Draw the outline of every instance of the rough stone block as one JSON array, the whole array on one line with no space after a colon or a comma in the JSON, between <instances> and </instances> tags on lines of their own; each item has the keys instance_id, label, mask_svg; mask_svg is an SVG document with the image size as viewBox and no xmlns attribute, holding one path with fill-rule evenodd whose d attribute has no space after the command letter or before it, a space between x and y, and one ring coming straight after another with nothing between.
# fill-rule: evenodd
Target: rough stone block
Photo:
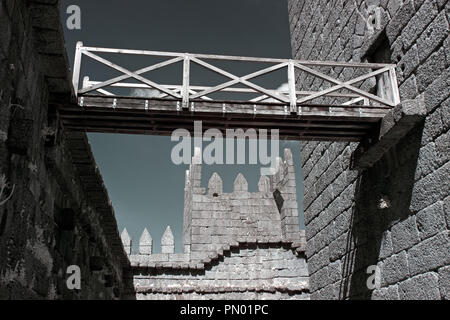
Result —
<instances>
[{"instance_id":1,"label":"rough stone block","mask_svg":"<svg viewBox=\"0 0 450 320\"><path fill-rule=\"evenodd\" d=\"M352 154L352 169L362 169L370 167L376 162L416 125L418 123L423 120L426 114L425 102L422 96L413 100L405 100L388 113L382 120L379 139L373 143L362 142Z\"/></svg>"},{"instance_id":2,"label":"rough stone block","mask_svg":"<svg viewBox=\"0 0 450 320\"><path fill-rule=\"evenodd\" d=\"M441 298L446 300L450 300L450 266L445 266L447 267L443 267L438 270L439 282L439 288L441 296Z\"/></svg>"},{"instance_id":3,"label":"rough stone block","mask_svg":"<svg viewBox=\"0 0 450 320\"><path fill-rule=\"evenodd\" d=\"M152 238L150 234L146 228L145 228L140 238L139 245L139 253L142 254L147 254L149 255L153 253L152 250L153 249L152 247L153 243Z\"/></svg>"},{"instance_id":4,"label":"rough stone block","mask_svg":"<svg viewBox=\"0 0 450 320\"><path fill-rule=\"evenodd\" d=\"M423 274L409 279L399 284L399 296L401 300L433 300L440 299L440 295L438 281L438 277L436 273L432 272Z\"/></svg>"},{"instance_id":5,"label":"rough stone block","mask_svg":"<svg viewBox=\"0 0 450 320\"><path fill-rule=\"evenodd\" d=\"M400 98L402 100L408 100L413 99L418 96L419 92L418 90L417 81L415 76L414 74L409 77L399 86Z\"/></svg>"},{"instance_id":6,"label":"rough stone block","mask_svg":"<svg viewBox=\"0 0 450 320\"><path fill-rule=\"evenodd\" d=\"M330 283L334 283L342 279L342 266L340 260L334 262L329 264L328 270L328 274L330 282Z\"/></svg>"},{"instance_id":7,"label":"rough stone block","mask_svg":"<svg viewBox=\"0 0 450 320\"><path fill-rule=\"evenodd\" d=\"M450 196L449 196L445 198L443 202L445 217L447 228L448 229L450 229Z\"/></svg>"},{"instance_id":8,"label":"rough stone block","mask_svg":"<svg viewBox=\"0 0 450 320\"><path fill-rule=\"evenodd\" d=\"M407 249L411 247L415 244L419 242L419 237L417 228L414 216L411 216L404 220L400 222L393 226L391 231L394 253L397 253L403 250Z\"/></svg>"},{"instance_id":9,"label":"rough stone block","mask_svg":"<svg viewBox=\"0 0 450 320\"><path fill-rule=\"evenodd\" d=\"M388 24L386 28L386 34L388 38L390 43L393 43L397 37L401 32L403 28L413 16L415 13L412 0L408 0L400 8L392 19Z\"/></svg>"},{"instance_id":10,"label":"rough stone block","mask_svg":"<svg viewBox=\"0 0 450 320\"><path fill-rule=\"evenodd\" d=\"M450 65L450 36L447 36L447 37L443 44L444 51L446 59L446 64L449 65Z\"/></svg>"},{"instance_id":11,"label":"rough stone block","mask_svg":"<svg viewBox=\"0 0 450 320\"><path fill-rule=\"evenodd\" d=\"M330 249L330 260L333 261L340 259L344 256L347 251L348 250L352 250L354 247L353 240L348 237L352 237L346 233L344 233L344 234L332 242L331 242L329 247ZM309 243L307 243L307 248L309 247Z\"/></svg>"},{"instance_id":12,"label":"rough stone block","mask_svg":"<svg viewBox=\"0 0 450 320\"><path fill-rule=\"evenodd\" d=\"M411 276L414 275L436 269L450 264L450 244L448 231L445 231L438 234L433 237L423 241L415 246L408 250L408 264Z\"/></svg>"},{"instance_id":13,"label":"rough stone block","mask_svg":"<svg viewBox=\"0 0 450 320\"><path fill-rule=\"evenodd\" d=\"M411 19L403 30L401 34L401 40L402 38L404 48L408 49L420 35L427 25L435 18L438 13L438 11L434 2L435 1L426 0L424 3Z\"/></svg>"},{"instance_id":14,"label":"rough stone block","mask_svg":"<svg viewBox=\"0 0 450 320\"><path fill-rule=\"evenodd\" d=\"M421 61L425 60L436 48L445 38L449 33L449 26L444 12L441 12L434 20L425 30L417 41L420 62Z\"/></svg>"},{"instance_id":15,"label":"rough stone block","mask_svg":"<svg viewBox=\"0 0 450 320\"><path fill-rule=\"evenodd\" d=\"M336 300L337 298L336 293L337 295L334 285L331 284L318 291L312 294L314 294L314 300Z\"/></svg>"},{"instance_id":16,"label":"rough stone block","mask_svg":"<svg viewBox=\"0 0 450 320\"><path fill-rule=\"evenodd\" d=\"M445 70L446 66L445 56L444 52L444 48L441 48L440 50L432 54L426 61L426 62L419 66L417 73L417 80L418 88L419 92L423 92L434 80L437 74L439 74Z\"/></svg>"},{"instance_id":17,"label":"rough stone block","mask_svg":"<svg viewBox=\"0 0 450 320\"><path fill-rule=\"evenodd\" d=\"M392 255L393 251L393 247L391 233L390 231L386 231L383 235L381 241L379 254L379 258L382 259L386 258L391 255Z\"/></svg>"},{"instance_id":18,"label":"rough stone block","mask_svg":"<svg viewBox=\"0 0 450 320\"><path fill-rule=\"evenodd\" d=\"M382 262L380 267L381 279L381 286L385 287L389 285L397 283L407 278L409 274L407 259L407 255L404 251L400 253L387 258Z\"/></svg>"},{"instance_id":19,"label":"rough stone block","mask_svg":"<svg viewBox=\"0 0 450 320\"><path fill-rule=\"evenodd\" d=\"M422 210L417 214L416 219L420 237L422 239L424 239L434 235L444 230L445 230L446 226L445 219L444 215L443 202L440 201Z\"/></svg>"},{"instance_id":20,"label":"rough stone block","mask_svg":"<svg viewBox=\"0 0 450 320\"><path fill-rule=\"evenodd\" d=\"M417 212L435 203L444 199L448 194L448 176L450 176L450 163L447 163L441 167L437 170L421 179L415 183L413 187L411 201L410 210L413 212Z\"/></svg>"},{"instance_id":21,"label":"rough stone block","mask_svg":"<svg viewBox=\"0 0 450 320\"><path fill-rule=\"evenodd\" d=\"M415 180L418 180L423 177L433 172L438 166L437 161L437 157L438 159L435 143L430 143L420 149L419 154L416 172L415 175Z\"/></svg>"},{"instance_id":22,"label":"rough stone block","mask_svg":"<svg viewBox=\"0 0 450 320\"><path fill-rule=\"evenodd\" d=\"M326 246L325 248L308 259L308 269L311 275L317 271L322 268L326 266L330 263L329 254L329 250Z\"/></svg>"},{"instance_id":23,"label":"rough stone block","mask_svg":"<svg viewBox=\"0 0 450 320\"><path fill-rule=\"evenodd\" d=\"M425 104L428 113L432 112L438 106L450 96L450 92L448 89L450 86L450 68L447 68L445 71L438 75L435 79L427 88L424 92Z\"/></svg>"},{"instance_id":24,"label":"rough stone block","mask_svg":"<svg viewBox=\"0 0 450 320\"><path fill-rule=\"evenodd\" d=\"M372 293L371 299L375 300L399 300L399 296L398 287L397 285L393 285L386 288L375 289Z\"/></svg>"},{"instance_id":25,"label":"rough stone block","mask_svg":"<svg viewBox=\"0 0 450 320\"><path fill-rule=\"evenodd\" d=\"M326 267L317 271L316 273L312 274L310 272L310 291L313 292L324 287L329 283L328 272L327 268Z\"/></svg>"},{"instance_id":26,"label":"rough stone block","mask_svg":"<svg viewBox=\"0 0 450 320\"><path fill-rule=\"evenodd\" d=\"M450 151L449 153L450 145L450 132L448 131L444 133L438 137L435 141L436 151L437 161L436 161L438 166L442 165L450 160Z\"/></svg>"}]
</instances>

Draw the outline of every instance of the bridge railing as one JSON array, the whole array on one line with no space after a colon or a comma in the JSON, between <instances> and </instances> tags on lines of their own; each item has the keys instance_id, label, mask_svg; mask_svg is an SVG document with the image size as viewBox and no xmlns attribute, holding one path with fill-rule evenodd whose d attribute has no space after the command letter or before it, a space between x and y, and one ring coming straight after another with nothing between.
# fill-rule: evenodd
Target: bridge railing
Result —
<instances>
[{"instance_id":1,"label":"bridge railing","mask_svg":"<svg viewBox=\"0 0 450 320\"><path fill-rule=\"evenodd\" d=\"M193 106L193 101L200 99L214 101L209 95L217 92L258 94L257 97L243 101L251 104L272 103L289 105L291 113L301 113L301 106L306 104L311 105L315 101L341 107L356 105L361 108L373 106L390 108L398 104L400 100L396 77L395 65L391 64L294 60L290 59L281 59L182 53L89 47L77 42L73 73L73 86L77 97L82 97L89 94L96 93L111 97L117 95L107 88L148 89L156 90L158 94L151 97L173 99L177 101L177 110L187 109ZM132 71L98 55L101 54L114 54L148 56L167 58L167 60ZM81 84L80 79L83 56L89 58L121 73L121 75L105 81L97 81L91 80L91 76L85 76ZM219 85L209 86L191 85L192 80L191 64L196 64L229 79ZM143 74L170 66L182 61L182 79L178 79L180 84L162 84ZM215 61L228 61L265 64L270 65L243 76L236 75L212 64ZM284 69L287 86L276 89L269 89L255 83L250 80ZM296 76L300 73L304 74L300 84ZM372 85L364 85L364 82L371 80ZM309 86L311 90L298 90L298 88L304 89ZM125 82L134 79L135 83Z\"/></svg>"}]
</instances>

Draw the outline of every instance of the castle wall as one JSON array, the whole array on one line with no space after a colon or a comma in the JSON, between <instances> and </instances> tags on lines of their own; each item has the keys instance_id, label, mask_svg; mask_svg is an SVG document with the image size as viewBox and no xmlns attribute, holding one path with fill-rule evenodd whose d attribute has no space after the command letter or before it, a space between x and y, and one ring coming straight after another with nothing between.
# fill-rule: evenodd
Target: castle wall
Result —
<instances>
[{"instance_id":1,"label":"castle wall","mask_svg":"<svg viewBox=\"0 0 450 320\"><path fill-rule=\"evenodd\" d=\"M129 296L141 299L257 299L261 298L282 299L308 299L308 274L305 256L305 232L299 228L294 166L290 150L286 149L284 153L284 159L278 158L274 174L270 176L262 176L258 184L258 192L248 192L248 183L241 173L235 179L233 193L223 193L221 177L216 173L210 178L207 189L201 186L201 168L198 151L194 157L186 176L185 193L183 253L174 253L173 236L169 226L162 238L162 253L154 254L147 248L152 248L152 238L145 229L139 243L139 253L130 253L131 271L134 287ZM132 241L125 229L121 236L125 247L130 249Z\"/></svg>"},{"instance_id":2,"label":"castle wall","mask_svg":"<svg viewBox=\"0 0 450 320\"><path fill-rule=\"evenodd\" d=\"M449 135L449 80L449 17L450 3L445 0L318 1L288 0L293 58L307 60L364 61L396 63L399 88L402 100L420 97L425 101L426 119L412 130L369 169L358 171L350 169L350 158L357 145L353 143L324 143L314 142L302 143L301 153L304 178L304 206L311 299L449 299L450 259L449 233L450 213L448 180L450 168ZM368 277L367 268L372 265L379 267L381 278L376 289L371 290L365 285ZM303 75L298 75L299 87L318 89L321 83Z\"/></svg>"},{"instance_id":3,"label":"castle wall","mask_svg":"<svg viewBox=\"0 0 450 320\"><path fill-rule=\"evenodd\" d=\"M69 103L71 98L69 74L59 13L58 1L0 1L0 177L4 175L9 184L1 182L0 215L0 299L103 299L120 298L123 291L122 268L129 263L123 249L112 209L100 175L96 166L85 134L65 132L60 126L55 115L54 103ZM70 275L65 272L70 265L78 265L81 271L81 290L69 290L65 282Z\"/></svg>"},{"instance_id":4,"label":"castle wall","mask_svg":"<svg viewBox=\"0 0 450 320\"><path fill-rule=\"evenodd\" d=\"M137 275L134 279L137 299L142 300L211 299L243 299L247 300L268 299L308 299L308 275L305 259L299 259L289 246L283 247L277 246L261 245L254 244L234 248L216 260L209 264L202 270L180 270L172 271L161 269L153 271L150 277L146 275Z\"/></svg>"}]
</instances>

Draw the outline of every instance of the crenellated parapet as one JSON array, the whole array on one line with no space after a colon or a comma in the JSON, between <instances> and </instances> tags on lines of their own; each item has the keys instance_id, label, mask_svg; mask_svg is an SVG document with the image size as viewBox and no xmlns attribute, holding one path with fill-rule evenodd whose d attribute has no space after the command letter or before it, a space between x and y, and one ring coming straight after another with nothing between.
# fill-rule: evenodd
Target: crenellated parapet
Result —
<instances>
[{"instance_id":1,"label":"crenellated parapet","mask_svg":"<svg viewBox=\"0 0 450 320\"><path fill-rule=\"evenodd\" d=\"M139 245L139 254L144 255L149 255L153 253L152 251L153 247L153 241L151 236L147 229L148 228L145 228L140 238Z\"/></svg>"},{"instance_id":2,"label":"crenellated parapet","mask_svg":"<svg viewBox=\"0 0 450 320\"><path fill-rule=\"evenodd\" d=\"M174 241L174 237L170 227L168 225L162 237L161 242L161 249L163 254L173 254L174 252L175 245Z\"/></svg>"},{"instance_id":3,"label":"crenellated parapet","mask_svg":"<svg viewBox=\"0 0 450 320\"><path fill-rule=\"evenodd\" d=\"M132 252L132 240L126 229L124 229L121 236L124 247L130 259L132 266L141 266L156 267L167 266L167 263L174 262L179 264L183 263L187 263L190 261L190 257L189 253L175 253L175 243L173 234L169 225L167 227L161 239L161 253L153 253L153 240L146 227L140 238L137 252Z\"/></svg>"},{"instance_id":4,"label":"crenellated parapet","mask_svg":"<svg viewBox=\"0 0 450 320\"><path fill-rule=\"evenodd\" d=\"M131 254L132 246L132 240L126 228L122 231L121 236L121 238L126 254L129 255Z\"/></svg>"},{"instance_id":5,"label":"crenellated parapet","mask_svg":"<svg viewBox=\"0 0 450 320\"><path fill-rule=\"evenodd\" d=\"M289 247L296 254L303 254L305 247L305 236L304 231L299 230L297 198L296 194L295 171L291 153L289 149L284 150L284 158L277 158L276 167L272 169L272 175L260 177L256 192L250 192L247 180L243 174L239 173L234 180L233 191L228 193L223 192L223 181L218 173L212 173L206 188L201 186L201 154L196 148L190 169L186 172L183 235L183 253L175 253L174 249L175 245L172 230L168 226L161 240L161 253L152 253L152 239L146 228L143 232L139 244L139 250L137 254L131 254L131 240L125 229L122 235L124 244L133 266L171 266L179 268L196 268L215 259L230 248L257 244L270 246L278 244Z\"/></svg>"},{"instance_id":6,"label":"crenellated parapet","mask_svg":"<svg viewBox=\"0 0 450 320\"><path fill-rule=\"evenodd\" d=\"M258 299L263 297L273 299L309 299L309 278L305 255L306 248L305 231L299 229L294 166L290 150L284 150L284 158L277 158L275 167L269 176L260 176L255 193L249 190L249 183L241 172L235 177L232 192L224 192L222 178L217 172L211 175L206 187L202 186L201 150L196 149L189 169L186 173L183 226L183 253L174 253L175 242L171 229L167 227L161 239L161 251L153 252L152 239L146 228L141 235L137 252L131 253L132 240L125 229L121 235L131 263L135 294L138 299L200 299Z\"/></svg>"}]
</instances>

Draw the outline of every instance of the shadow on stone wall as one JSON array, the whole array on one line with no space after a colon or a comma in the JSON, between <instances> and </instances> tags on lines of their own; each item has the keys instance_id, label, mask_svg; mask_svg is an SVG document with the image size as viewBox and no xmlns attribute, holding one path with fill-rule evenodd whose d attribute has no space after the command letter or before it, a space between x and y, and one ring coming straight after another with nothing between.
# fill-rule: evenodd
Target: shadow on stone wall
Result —
<instances>
[{"instance_id":1,"label":"shadow on stone wall","mask_svg":"<svg viewBox=\"0 0 450 320\"><path fill-rule=\"evenodd\" d=\"M372 292L367 285L367 279L371 274L367 273L367 267L378 264L379 260L391 255L393 250L390 231L388 232L393 224L407 220L412 214L409 209L411 201L415 175L421 142L423 127L423 123L416 127L371 168L360 173L355 190L355 205L351 214L349 234L347 241L346 255L343 259L343 278L339 292L339 299L371 299ZM403 241L409 241L405 239L396 239L396 246L401 246ZM382 275L381 280L382 286L385 281ZM408 273L408 270L399 270L400 273L404 272ZM407 230L403 236L408 237Z\"/></svg>"}]
</instances>

